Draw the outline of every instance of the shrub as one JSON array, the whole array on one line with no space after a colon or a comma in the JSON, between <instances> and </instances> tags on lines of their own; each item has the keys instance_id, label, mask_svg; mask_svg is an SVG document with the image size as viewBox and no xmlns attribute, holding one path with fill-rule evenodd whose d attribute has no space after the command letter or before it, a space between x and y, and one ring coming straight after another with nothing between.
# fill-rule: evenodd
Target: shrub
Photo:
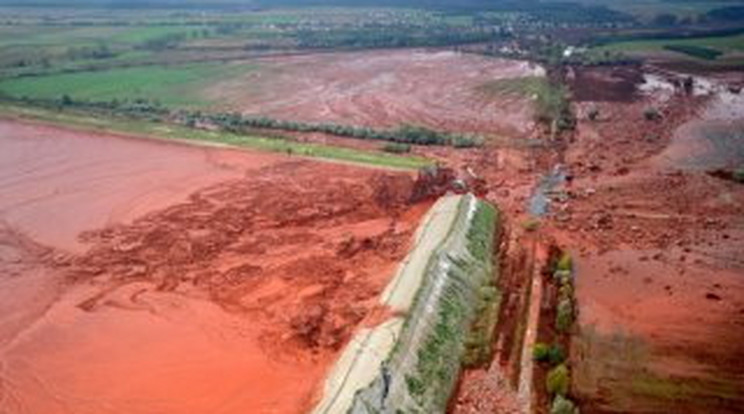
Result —
<instances>
[{"instance_id":1,"label":"shrub","mask_svg":"<svg viewBox=\"0 0 744 414\"><path fill-rule=\"evenodd\" d=\"M65 94L63 94L60 100L62 105L65 106L69 106L73 104L74 103L72 99L69 95Z\"/></svg>"},{"instance_id":2,"label":"shrub","mask_svg":"<svg viewBox=\"0 0 744 414\"><path fill-rule=\"evenodd\" d=\"M540 362L546 362L554 366L563 363L565 359L565 355L563 350L561 346L557 344L550 346L544 343L537 343L533 349L533 357L535 361Z\"/></svg>"},{"instance_id":3,"label":"shrub","mask_svg":"<svg viewBox=\"0 0 744 414\"><path fill-rule=\"evenodd\" d=\"M555 365L562 364L565 360L565 354L562 347L558 344L554 344L548 349L547 360L551 365Z\"/></svg>"},{"instance_id":4,"label":"shrub","mask_svg":"<svg viewBox=\"0 0 744 414\"><path fill-rule=\"evenodd\" d=\"M527 220L526 220L521 224L524 229L529 232L533 232L537 230L539 228L540 224L539 220L535 219L529 219Z\"/></svg>"},{"instance_id":5,"label":"shrub","mask_svg":"<svg viewBox=\"0 0 744 414\"><path fill-rule=\"evenodd\" d=\"M559 260L558 261L556 267L558 271L568 272L572 272L573 266L572 257L567 253L563 253Z\"/></svg>"},{"instance_id":6,"label":"shrub","mask_svg":"<svg viewBox=\"0 0 744 414\"><path fill-rule=\"evenodd\" d=\"M561 284L559 288L559 298L563 299L564 298L569 299L573 297L573 287L571 283L569 278L565 278L561 280Z\"/></svg>"},{"instance_id":7,"label":"shrub","mask_svg":"<svg viewBox=\"0 0 744 414\"><path fill-rule=\"evenodd\" d=\"M396 154L400 154L409 153L411 150L411 144L399 143L392 142L384 145L383 147L383 151Z\"/></svg>"},{"instance_id":8,"label":"shrub","mask_svg":"<svg viewBox=\"0 0 744 414\"><path fill-rule=\"evenodd\" d=\"M572 401L558 394L554 399L551 407L550 414L579 414L579 411Z\"/></svg>"},{"instance_id":9,"label":"shrub","mask_svg":"<svg viewBox=\"0 0 744 414\"><path fill-rule=\"evenodd\" d=\"M570 271L562 270L557 270L553 273L553 277L556 282L557 283L561 286L565 284L570 281L571 277L571 273Z\"/></svg>"},{"instance_id":10,"label":"shrub","mask_svg":"<svg viewBox=\"0 0 744 414\"><path fill-rule=\"evenodd\" d=\"M739 183L744 183L744 168L739 168L733 172L733 180Z\"/></svg>"},{"instance_id":11,"label":"shrub","mask_svg":"<svg viewBox=\"0 0 744 414\"><path fill-rule=\"evenodd\" d=\"M455 136L452 143L453 147L458 148L469 148L478 147L483 144L476 138L465 136Z\"/></svg>"},{"instance_id":12,"label":"shrub","mask_svg":"<svg viewBox=\"0 0 744 414\"><path fill-rule=\"evenodd\" d=\"M547 344L543 343L536 343L533 349L533 360L540 362L546 362L549 360L549 356L550 348Z\"/></svg>"},{"instance_id":13,"label":"shrub","mask_svg":"<svg viewBox=\"0 0 744 414\"><path fill-rule=\"evenodd\" d=\"M557 311L555 325L556 328L559 332L564 333L568 331L573 323L573 306L572 302L570 298L562 298L559 302L557 307Z\"/></svg>"},{"instance_id":14,"label":"shrub","mask_svg":"<svg viewBox=\"0 0 744 414\"><path fill-rule=\"evenodd\" d=\"M424 127L404 124L392 133L396 136L396 141L405 142L423 145L441 145L449 143L449 137L446 135Z\"/></svg>"},{"instance_id":15,"label":"shrub","mask_svg":"<svg viewBox=\"0 0 744 414\"><path fill-rule=\"evenodd\" d=\"M589 109L587 116L590 121L596 121L599 117L600 112L598 108L594 107L593 107Z\"/></svg>"},{"instance_id":16,"label":"shrub","mask_svg":"<svg viewBox=\"0 0 744 414\"><path fill-rule=\"evenodd\" d=\"M570 382L570 374L566 364L561 364L550 370L546 378L546 387L549 394L564 396L568 393Z\"/></svg>"},{"instance_id":17,"label":"shrub","mask_svg":"<svg viewBox=\"0 0 744 414\"><path fill-rule=\"evenodd\" d=\"M651 107L644 110L644 116L647 121L654 121L659 120L663 117L662 116L658 109Z\"/></svg>"}]
</instances>

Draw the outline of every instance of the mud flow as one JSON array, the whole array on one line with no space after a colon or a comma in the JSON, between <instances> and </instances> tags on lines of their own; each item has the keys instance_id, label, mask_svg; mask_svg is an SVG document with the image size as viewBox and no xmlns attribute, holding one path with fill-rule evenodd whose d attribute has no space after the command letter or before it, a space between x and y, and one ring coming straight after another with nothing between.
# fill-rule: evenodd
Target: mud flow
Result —
<instances>
[{"instance_id":1,"label":"mud flow","mask_svg":"<svg viewBox=\"0 0 744 414\"><path fill-rule=\"evenodd\" d=\"M356 329L375 320L377 298L406 251L414 228L429 205L425 202L410 207L404 203L414 180L408 175L269 155L182 146L2 121L0 134L0 413L306 413L314 404L325 373Z\"/></svg>"},{"instance_id":2,"label":"mud flow","mask_svg":"<svg viewBox=\"0 0 744 414\"><path fill-rule=\"evenodd\" d=\"M580 125L576 146L568 152L569 167L579 176L570 191L571 201L558 204L556 234L562 242L575 248L580 330L573 344L574 391L583 401L582 412L661 412L720 413L739 412L744 392L744 367L737 357L736 344L741 343L744 308L744 263L740 258L744 244L743 185L711 172L722 171L725 175L742 165L742 122L744 111L742 97L728 91L726 83L712 78L695 78L692 90L683 93L673 82L683 76L660 72L646 75L646 82L638 88L638 101L625 104L592 103L603 113L601 121ZM643 119L643 110L654 106L663 112L664 119L653 122Z\"/></svg>"},{"instance_id":3,"label":"mud flow","mask_svg":"<svg viewBox=\"0 0 744 414\"><path fill-rule=\"evenodd\" d=\"M285 119L315 122L337 122L343 124L379 127L396 127L403 123L411 123L449 131L487 134L506 133L518 136L529 134L532 124L530 105L519 97L508 99L495 99L480 91L483 85L496 80L541 75L543 70L526 62L496 59L447 51L405 50L384 50L343 53L327 53L290 57L268 58L259 61L265 70L250 72L243 77L218 83L205 92L208 98L218 99L235 110L250 114L260 114Z\"/></svg>"}]
</instances>

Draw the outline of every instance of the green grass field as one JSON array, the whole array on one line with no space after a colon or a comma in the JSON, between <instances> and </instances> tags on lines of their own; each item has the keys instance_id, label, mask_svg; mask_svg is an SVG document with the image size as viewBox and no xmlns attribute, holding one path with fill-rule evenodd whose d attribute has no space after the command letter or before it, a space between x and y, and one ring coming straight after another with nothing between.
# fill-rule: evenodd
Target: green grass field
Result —
<instances>
[{"instance_id":1,"label":"green grass field","mask_svg":"<svg viewBox=\"0 0 744 414\"><path fill-rule=\"evenodd\" d=\"M325 145L298 142L288 139L256 136L240 135L225 132L209 131L159 123L89 115L78 113L57 111L2 103L0 107L0 115L24 119L30 119L48 123L68 125L85 130L127 133L148 138L190 141L247 148L270 152L279 152L297 156L324 159L333 161L387 168L413 170L433 164L430 160L416 156L401 156L388 153Z\"/></svg>"},{"instance_id":2,"label":"green grass field","mask_svg":"<svg viewBox=\"0 0 744 414\"><path fill-rule=\"evenodd\" d=\"M251 70L253 66L247 65L209 64L193 64L177 66L150 66L114 69L105 71L56 74L47 76L6 79L0 82L0 92L16 97L23 97L57 99L66 94L76 100L106 101L142 98L160 102L166 106L179 107L203 107L211 104L199 92L213 82Z\"/></svg>"},{"instance_id":3,"label":"green grass field","mask_svg":"<svg viewBox=\"0 0 744 414\"><path fill-rule=\"evenodd\" d=\"M0 47L11 46L73 46L77 47L94 45L100 42L105 42L111 44L138 44L147 40L170 34L188 33L201 28L197 26L103 26L81 27L9 26L1 26L0 31Z\"/></svg>"},{"instance_id":4,"label":"green grass field","mask_svg":"<svg viewBox=\"0 0 744 414\"><path fill-rule=\"evenodd\" d=\"M621 1L613 0L579 0L579 2L589 5L603 5L615 10L632 15L644 21L649 21L659 14L669 13L681 18L688 17L695 17L701 13L705 13L712 9L731 5L731 1L711 0L704 1L700 0L668 1L662 0L625 0ZM562 1L560 0L550 0L553 1Z\"/></svg>"},{"instance_id":5,"label":"green grass field","mask_svg":"<svg viewBox=\"0 0 744 414\"><path fill-rule=\"evenodd\" d=\"M693 46L713 49L726 53L744 52L744 34L720 37L708 37L685 39L675 39L667 40L661 39L632 41L613 43L599 47L599 49L617 52L633 53L636 52L656 52L663 51L666 46Z\"/></svg>"}]
</instances>

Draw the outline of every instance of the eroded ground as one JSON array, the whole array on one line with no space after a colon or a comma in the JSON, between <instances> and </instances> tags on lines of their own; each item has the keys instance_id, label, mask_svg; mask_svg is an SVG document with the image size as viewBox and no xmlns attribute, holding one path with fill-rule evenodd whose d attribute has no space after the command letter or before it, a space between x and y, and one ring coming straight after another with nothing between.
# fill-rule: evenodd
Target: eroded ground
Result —
<instances>
[{"instance_id":1,"label":"eroded ground","mask_svg":"<svg viewBox=\"0 0 744 414\"><path fill-rule=\"evenodd\" d=\"M0 411L10 413L192 413L282 413L305 412L311 407L327 370L358 325L375 322L377 297L407 250L410 236L428 205L405 207L401 202L411 192L411 176L271 155L171 145L1 121L3 187L1 240Z\"/></svg>"},{"instance_id":2,"label":"eroded ground","mask_svg":"<svg viewBox=\"0 0 744 414\"><path fill-rule=\"evenodd\" d=\"M447 51L393 50L344 53L325 53L302 56L268 58L260 60L260 69L249 72L244 76L219 83L206 93L207 97L225 102L225 106L249 114L260 114L283 119L381 127L395 127L402 123L413 123L450 131L524 136L532 130L531 108L522 98L496 99L478 89L484 84L495 80L542 74L541 70L525 62L509 61Z\"/></svg>"},{"instance_id":3,"label":"eroded ground","mask_svg":"<svg viewBox=\"0 0 744 414\"><path fill-rule=\"evenodd\" d=\"M575 257L579 323L573 339L571 366L573 381L571 396L579 400L583 413L669 412L716 413L740 412L744 390L744 367L737 356L744 323L744 264L739 256L744 249L744 186L710 173L719 169L731 170L744 164L742 96L728 91L727 83L741 81L740 77L698 78L692 95L669 83L669 75L650 68L596 68L569 75L579 119L578 130L558 142L527 146L494 141L477 151L439 154L449 165L469 168L488 180L488 198L499 204L510 220L500 282L504 294L495 349L496 357L490 368L465 372L451 413L518 412L522 410L513 392L519 379L520 329L530 297L527 282L530 275L532 239L570 249ZM548 203L548 215L542 218L533 236L524 235L524 224L535 219L532 203L540 189L542 176L570 176L572 180L544 190ZM536 376L537 412L548 412L549 397L544 394L544 373ZM645 110L658 107L662 117L654 122L645 119ZM599 115L595 121L588 120L588 113L596 108Z\"/></svg>"},{"instance_id":4,"label":"eroded ground","mask_svg":"<svg viewBox=\"0 0 744 414\"><path fill-rule=\"evenodd\" d=\"M580 306L580 331L574 342L574 389L589 412L739 412L744 394L744 365L739 361L737 347L744 337L744 263L739 256L744 248L744 186L708 174L718 168L736 169L744 163L741 151L744 113L741 96L729 92L721 80L698 79L695 93L690 97L670 85L645 85L637 101L623 104L591 103L601 109L599 122L584 122L565 160L577 177L569 188L570 200L559 204L555 219L558 237L577 252L577 293ZM644 119L643 110L652 106L661 109L664 119L653 123Z\"/></svg>"}]
</instances>

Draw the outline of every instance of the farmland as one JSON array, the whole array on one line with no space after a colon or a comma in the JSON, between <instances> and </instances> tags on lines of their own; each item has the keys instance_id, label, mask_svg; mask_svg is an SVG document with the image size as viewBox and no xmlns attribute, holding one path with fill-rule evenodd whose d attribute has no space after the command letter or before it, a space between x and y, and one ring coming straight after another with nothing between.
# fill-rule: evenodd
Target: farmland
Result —
<instances>
[{"instance_id":1,"label":"farmland","mask_svg":"<svg viewBox=\"0 0 744 414\"><path fill-rule=\"evenodd\" d=\"M100 101L146 99L160 102L164 105L178 107L202 107L210 105L199 92L208 87L211 82L238 72L242 74L251 70L249 65L238 68L216 64L189 64L177 66L151 66L113 69L104 71L49 75L42 77L15 79L4 82L0 81L0 92L13 96L24 96L33 98L56 99L64 95L76 99Z\"/></svg>"},{"instance_id":2,"label":"farmland","mask_svg":"<svg viewBox=\"0 0 744 414\"><path fill-rule=\"evenodd\" d=\"M686 39L650 40L643 40L628 42L623 42L613 43L602 47L603 50L618 51L622 51L627 53L642 52L649 52L653 51L658 52L663 50L669 46L690 46L708 48L717 50L723 53L739 53L744 52L744 34L716 37L706 37Z\"/></svg>"}]
</instances>

